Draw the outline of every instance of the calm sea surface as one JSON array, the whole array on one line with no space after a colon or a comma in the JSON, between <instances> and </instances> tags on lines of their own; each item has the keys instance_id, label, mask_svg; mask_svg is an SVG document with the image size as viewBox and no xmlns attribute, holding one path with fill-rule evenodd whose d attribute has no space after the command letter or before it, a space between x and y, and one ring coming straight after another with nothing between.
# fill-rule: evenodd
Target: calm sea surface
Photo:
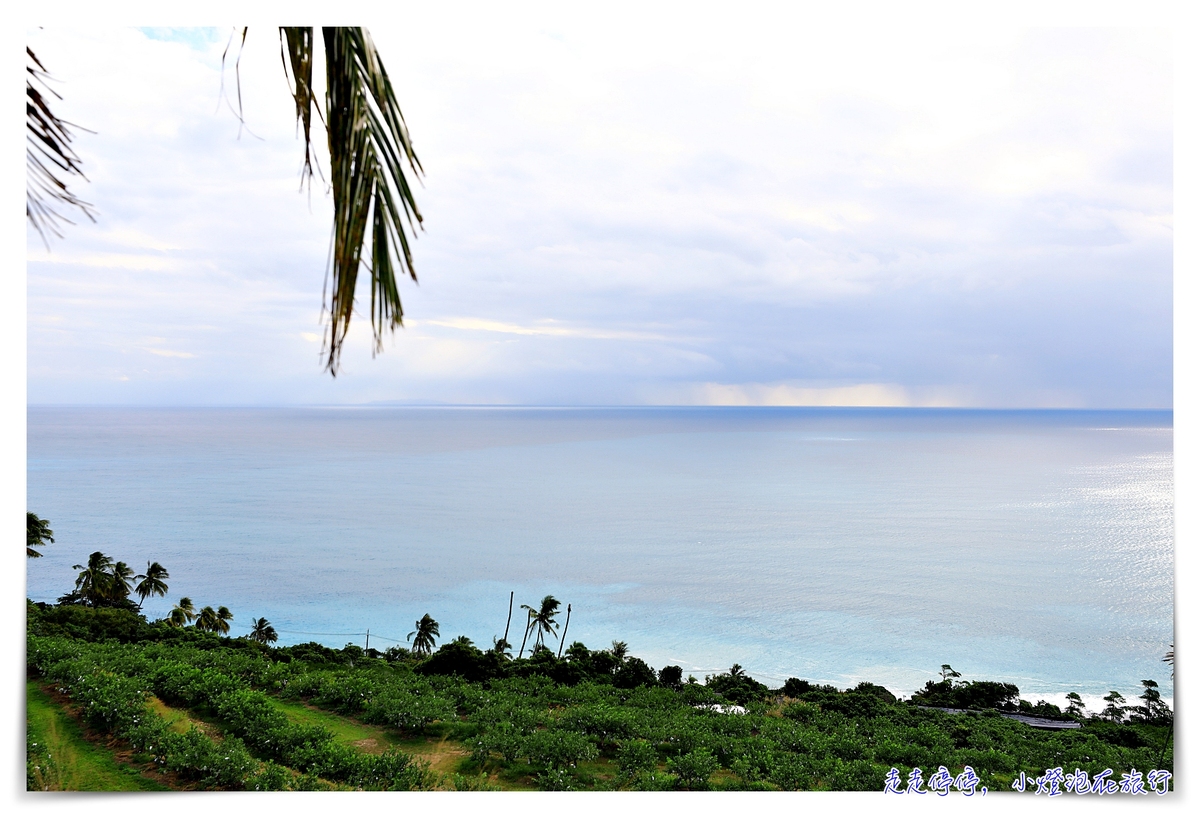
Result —
<instances>
[{"instance_id":1,"label":"calm sea surface","mask_svg":"<svg viewBox=\"0 0 1200 818\"><path fill-rule=\"evenodd\" d=\"M234 610L234 634L244 633L253 617L268 617L285 644L313 640L337 647L350 642L383 648L402 640L426 611L440 622L443 640L465 634L484 647L504 632L510 590L518 606L551 594L573 606L568 637L598 649L619 638L652 665L678 664L698 676L739 663L769 685L793 676L845 686L866 678L908 695L948 662L967 677L1014 682L1028 699L1076 690L1090 699L1116 688L1132 699L1142 678L1156 678L1170 697L1170 673L1160 659L1173 639L1173 433L1171 412L1133 412L670 408L604 409L440 408L224 409L32 408L28 412L28 505L53 526L57 542L27 564L28 596L50 602L73 587L72 565L98 549L141 570L154 559L170 569L170 598L148 601L146 614L161 617L181 595ZM523 621L518 607L509 639L519 644Z\"/></svg>"}]
</instances>

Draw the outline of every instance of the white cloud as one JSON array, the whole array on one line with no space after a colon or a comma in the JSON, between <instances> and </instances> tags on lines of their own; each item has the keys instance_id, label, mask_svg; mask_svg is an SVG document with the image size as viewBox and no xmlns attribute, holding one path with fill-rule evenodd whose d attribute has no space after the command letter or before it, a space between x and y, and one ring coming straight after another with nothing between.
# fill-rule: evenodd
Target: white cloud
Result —
<instances>
[{"instance_id":1,"label":"white cloud","mask_svg":"<svg viewBox=\"0 0 1200 818\"><path fill-rule=\"evenodd\" d=\"M32 240L28 257L30 401L103 400L90 382L124 370L130 349L147 371L136 400L262 402L383 400L849 402L858 405L1044 405L1171 405L1172 108L1169 32L1156 30L965 28L913 24L867 28L788 8L709 16L639 8L636 27L614 14L479 7L469 15L432 7L411 10L402 27L383 17L373 27L428 175L418 195L427 227L414 246L421 286L402 285L406 327L372 360L367 315L358 317L336 383L321 371L321 293L328 251L330 203L319 182L310 195L297 193L301 153L273 32L252 27L241 68L243 105L252 136L218 102L225 35L121 29L39 29L28 38L60 82L62 116L98 132L77 139L100 222L76 224L48 255Z\"/></svg>"}]
</instances>

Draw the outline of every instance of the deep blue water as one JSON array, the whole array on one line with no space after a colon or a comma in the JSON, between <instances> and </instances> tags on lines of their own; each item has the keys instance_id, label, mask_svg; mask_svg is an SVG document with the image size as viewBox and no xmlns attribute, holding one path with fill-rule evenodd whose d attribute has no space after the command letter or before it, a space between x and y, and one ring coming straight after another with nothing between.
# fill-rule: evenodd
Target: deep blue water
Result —
<instances>
[{"instance_id":1,"label":"deep blue water","mask_svg":"<svg viewBox=\"0 0 1200 818\"><path fill-rule=\"evenodd\" d=\"M57 542L28 564L28 595L49 602L73 587L72 565L97 548L140 569L152 558L170 569L170 598L146 603L147 614L160 617L179 596L233 609L235 635L257 616L270 618L285 643L314 640L338 647L370 629L374 648L403 639L424 612L440 621L443 640L464 633L484 647L504 631L510 589L531 606L548 593L573 606L568 637L600 648L619 638L652 665L679 664L699 677L737 662L771 685L793 676L845 686L866 678L908 695L947 662L966 676L1015 682L1026 699L1077 691L1090 700L1116 688L1132 699L1142 678L1156 678L1171 696L1169 670L1159 661L1173 638L1173 433L1171 412L1008 411L744 408L539 409L535 408L129 409L33 407L28 412L28 504L52 523ZM520 642L519 610L509 640Z\"/></svg>"}]
</instances>

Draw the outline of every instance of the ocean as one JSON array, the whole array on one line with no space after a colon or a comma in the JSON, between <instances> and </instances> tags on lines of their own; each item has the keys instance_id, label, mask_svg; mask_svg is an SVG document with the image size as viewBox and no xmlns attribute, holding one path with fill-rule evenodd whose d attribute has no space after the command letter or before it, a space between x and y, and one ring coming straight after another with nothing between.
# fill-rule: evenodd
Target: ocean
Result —
<instances>
[{"instance_id":1,"label":"ocean","mask_svg":"<svg viewBox=\"0 0 1200 818\"><path fill-rule=\"evenodd\" d=\"M168 598L147 600L145 613L157 619L180 597L234 611L233 636L247 631L253 618L269 618L282 643L365 644L381 649L402 643L423 613L439 621L442 642L464 634L484 649L505 632L510 590L516 598L509 641L520 645L524 619L520 607L552 594L572 610L567 638L599 649L618 639L656 668L673 663L699 678L737 664L772 687L791 676L846 687L866 679L908 696L947 663L968 678L1013 682L1030 701L1077 691L1093 706L1113 688L1132 700L1150 677L1172 698L1170 670L1160 659L1173 641L1173 423L1170 411L997 411L920 409L356 407L319 408L28 408L28 508L50 521L57 541L27 563L27 595L48 602L73 588L75 565L97 549L142 571L151 559L170 570Z\"/></svg>"}]
</instances>

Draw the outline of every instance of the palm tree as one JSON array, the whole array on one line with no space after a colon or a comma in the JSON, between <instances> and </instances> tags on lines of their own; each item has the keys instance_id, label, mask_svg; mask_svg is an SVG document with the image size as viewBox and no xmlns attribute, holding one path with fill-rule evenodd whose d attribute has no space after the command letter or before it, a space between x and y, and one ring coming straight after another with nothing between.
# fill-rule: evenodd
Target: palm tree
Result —
<instances>
[{"instance_id":1,"label":"palm tree","mask_svg":"<svg viewBox=\"0 0 1200 818\"><path fill-rule=\"evenodd\" d=\"M427 656L431 653L435 643L435 638L440 636L438 623L427 613L415 623L415 630L409 633L405 640L412 640L412 651L415 656Z\"/></svg>"},{"instance_id":2,"label":"palm tree","mask_svg":"<svg viewBox=\"0 0 1200 818\"><path fill-rule=\"evenodd\" d=\"M628 654L628 646L626 642L614 640L608 652L616 659L618 667L623 663Z\"/></svg>"},{"instance_id":3,"label":"palm tree","mask_svg":"<svg viewBox=\"0 0 1200 818\"><path fill-rule=\"evenodd\" d=\"M224 606L220 606L216 613L216 620L214 623L214 631L223 635L228 634L230 630L230 622L234 619L233 615L228 608Z\"/></svg>"},{"instance_id":4,"label":"palm tree","mask_svg":"<svg viewBox=\"0 0 1200 818\"><path fill-rule=\"evenodd\" d=\"M135 576L132 568L122 561L118 561L113 567L109 590L109 599L116 602L127 599L131 591Z\"/></svg>"},{"instance_id":5,"label":"palm tree","mask_svg":"<svg viewBox=\"0 0 1200 818\"><path fill-rule=\"evenodd\" d=\"M275 630L266 618L259 618L252 623L252 629L249 635L249 639L265 644L275 642L278 638Z\"/></svg>"},{"instance_id":6,"label":"palm tree","mask_svg":"<svg viewBox=\"0 0 1200 818\"><path fill-rule=\"evenodd\" d=\"M204 606L195 617L195 621L193 626L197 631L206 632L213 632L215 629L215 625L217 617L216 612L211 606Z\"/></svg>"},{"instance_id":7,"label":"palm tree","mask_svg":"<svg viewBox=\"0 0 1200 818\"><path fill-rule=\"evenodd\" d=\"M103 600L109 598L111 585L113 580L112 570L114 566L111 558L99 551L91 553L86 566L78 564L71 567L82 572L77 576L75 587L75 594L90 606L95 607Z\"/></svg>"},{"instance_id":8,"label":"palm tree","mask_svg":"<svg viewBox=\"0 0 1200 818\"><path fill-rule=\"evenodd\" d=\"M139 595L139 605L143 604L146 598L150 596L156 596L165 597L168 587L164 580L169 579L169 574L163 566L156 562L148 562L147 573L137 575L134 579L139 581L134 591Z\"/></svg>"},{"instance_id":9,"label":"palm tree","mask_svg":"<svg viewBox=\"0 0 1200 818\"><path fill-rule=\"evenodd\" d=\"M178 604L172 610L168 616L167 623L174 627L183 627L191 623L196 617L192 601L187 597L183 597Z\"/></svg>"},{"instance_id":10,"label":"palm tree","mask_svg":"<svg viewBox=\"0 0 1200 818\"><path fill-rule=\"evenodd\" d=\"M543 646L544 635L548 633L557 635L556 624L554 617L557 613L560 603L551 595L547 595L542 600L538 609L525 605L520 606L529 612L528 617L527 636L531 628L536 634L535 638L534 651Z\"/></svg>"},{"instance_id":11,"label":"palm tree","mask_svg":"<svg viewBox=\"0 0 1200 818\"><path fill-rule=\"evenodd\" d=\"M54 543L53 531L49 527L49 521L40 518L32 512L27 512L27 558L38 558L43 555L33 547L42 546L47 542Z\"/></svg>"},{"instance_id":12,"label":"palm tree","mask_svg":"<svg viewBox=\"0 0 1200 818\"><path fill-rule=\"evenodd\" d=\"M1170 644L1169 649L1163 657L1162 661L1169 664L1171 668L1171 677L1173 680L1175 655L1173 643Z\"/></svg>"}]
</instances>

